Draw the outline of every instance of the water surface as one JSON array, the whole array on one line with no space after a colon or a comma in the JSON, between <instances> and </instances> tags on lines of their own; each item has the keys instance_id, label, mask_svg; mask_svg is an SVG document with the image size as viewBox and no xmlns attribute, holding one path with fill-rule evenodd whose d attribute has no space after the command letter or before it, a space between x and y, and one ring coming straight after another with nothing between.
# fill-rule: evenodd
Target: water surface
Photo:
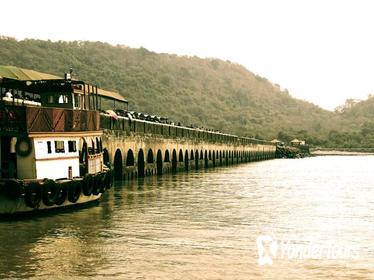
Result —
<instances>
[{"instance_id":1,"label":"water surface","mask_svg":"<svg viewBox=\"0 0 374 280\"><path fill-rule=\"evenodd\" d=\"M118 183L106 194L98 205L77 211L42 216L24 220L0 222L0 278L71 279L101 278L120 279L340 279L374 279L374 156L338 157L329 156L289 160L274 160L152 178L131 182ZM272 265L259 266L256 238L263 235L269 236L278 242L283 241L300 244L308 244L311 240L317 245L333 243L340 248L354 248L358 254L353 258L323 258L319 259L281 258L279 248Z\"/></svg>"}]
</instances>

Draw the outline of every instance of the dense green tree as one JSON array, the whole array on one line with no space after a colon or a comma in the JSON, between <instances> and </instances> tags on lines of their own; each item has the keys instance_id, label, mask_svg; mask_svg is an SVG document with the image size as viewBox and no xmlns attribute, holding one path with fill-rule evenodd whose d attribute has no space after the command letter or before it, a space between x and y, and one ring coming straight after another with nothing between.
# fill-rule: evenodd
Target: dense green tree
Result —
<instances>
[{"instance_id":1,"label":"dense green tree","mask_svg":"<svg viewBox=\"0 0 374 280\"><path fill-rule=\"evenodd\" d=\"M249 71L241 65L227 61L169 54L158 54L143 48L135 49L120 45L114 46L106 43L81 41L67 42L62 41L56 42L29 39L20 41L5 37L0 37L0 64L28 68L61 76L72 67L76 78L90 81L105 89L118 91L129 100L131 110L165 116L177 122L181 121L186 125L202 126L244 136L256 136L266 139L278 138L286 142L295 137L305 139L310 143L317 145L341 146L372 145L374 136L374 129L372 120L374 116L374 97L341 114L326 111L311 103L293 98L287 90L281 90L279 85L273 84L266 79Z\"/></svg>"}]
</instances>

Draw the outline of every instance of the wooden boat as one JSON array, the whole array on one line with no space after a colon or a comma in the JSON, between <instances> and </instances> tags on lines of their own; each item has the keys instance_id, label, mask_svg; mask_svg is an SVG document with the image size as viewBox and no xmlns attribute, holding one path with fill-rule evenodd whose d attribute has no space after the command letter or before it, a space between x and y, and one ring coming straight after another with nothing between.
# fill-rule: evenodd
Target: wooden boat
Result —
<instances>
[{"instance_id":1,"label":"wooden boat","mask_svg":"<svg viewBox=\"0 0 374 280\"><path fill-rule=\"evenodd\" d=\"M46 79L29 79L0 78L0 215L9 214L24 213L83 204L98 200L104 191L111 186L113 178L111 170L103 164L102 133L99 124L99 117L100 107L97 87L81 81L72 80L67 73L64 79L53 77Z\"/></svg>"}]
</instances>

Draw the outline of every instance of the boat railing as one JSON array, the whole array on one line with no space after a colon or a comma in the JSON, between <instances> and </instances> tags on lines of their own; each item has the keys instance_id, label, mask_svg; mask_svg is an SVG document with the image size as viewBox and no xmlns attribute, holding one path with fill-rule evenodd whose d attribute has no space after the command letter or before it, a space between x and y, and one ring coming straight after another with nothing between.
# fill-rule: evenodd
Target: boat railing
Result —
<instances>
[{"instance_id":1,"label":"boat railing","mask_svg":"<svg viewBox=\"0 0 374 280\"><path fill-rule=\"evenodd\" d=\"M95 174L102 171L103 169L103 152L91 155L88 155L88 174Z\"/></svg>"},{"instance_id":2,"label":"boat railing","mask_svg":"<svg viewBox=\"0 0 374 280\"><path fill-rule=\"evenodd\" d=\"M16 98L4 97L3 96L2 100L11 104L16 105L20 105L37 106L41 106L41 103L39 102L28 100Z\"/></svg>"},{"instance_id":3,"label":"boat railing","mask_svg":"<svg viewBox=\"0 0 374 280\"><path fill-rule=\"evenodd\" d=\"M5 105L0 107L0 134L16 134L14 135L26 134L32 132L64 132L87 131L96 131L100 130L100 120L98 111L90 110L80 110L61 108L40 107L34 106L27 106Z\"/></svg>"}]
</instances>

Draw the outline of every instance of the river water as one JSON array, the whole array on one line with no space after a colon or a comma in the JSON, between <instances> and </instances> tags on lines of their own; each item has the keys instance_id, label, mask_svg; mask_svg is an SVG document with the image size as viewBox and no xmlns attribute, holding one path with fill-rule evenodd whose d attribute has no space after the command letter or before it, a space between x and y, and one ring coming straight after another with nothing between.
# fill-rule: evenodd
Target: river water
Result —
<instances>
[{"instance_id":1,"label":"river water","mask_svg":"<svg viewBox=\"0 0 374 280\"><path fill-rule=\"evenodd\" d=\"M106 193L98 205L76 211L45 215L23 220L0 222L0 278L75 279L257 279L374 279L374 156L330 157L273 160L160 177L153 177L128 183L117 182L114 187Z\"/></svg>"}]
</instances>

